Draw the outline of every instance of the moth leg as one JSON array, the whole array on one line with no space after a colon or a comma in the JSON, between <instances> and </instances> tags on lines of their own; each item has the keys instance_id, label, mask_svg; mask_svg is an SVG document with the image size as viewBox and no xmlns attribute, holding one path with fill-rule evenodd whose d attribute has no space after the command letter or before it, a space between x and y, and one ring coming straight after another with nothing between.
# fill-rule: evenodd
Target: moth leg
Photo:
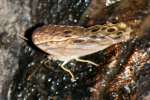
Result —
<instances>
[{"instance_id":1,"label":"moth leg","mask_svg":"<svg viewBox=\"0 0 150 100\"><path fill-rule=\"evenodd\" d=\"M75 58L76 61L89 63L96 66L100 66L99 65L89 60L79 59L81 58Z\"/></svg>"},{"instance_id":2,"label":"moth leg","mask_svg":"<svg viewBox=\"0 0 150 100\"><path fill-rule=\"evenodd\" d=\"M64 61L62 65L61 66L62 69L67 72L71 75L71 81L75 81L76 80L75 77L72 72L68 69L64 67L69 61Z\"/></svg>"}]
</instances>

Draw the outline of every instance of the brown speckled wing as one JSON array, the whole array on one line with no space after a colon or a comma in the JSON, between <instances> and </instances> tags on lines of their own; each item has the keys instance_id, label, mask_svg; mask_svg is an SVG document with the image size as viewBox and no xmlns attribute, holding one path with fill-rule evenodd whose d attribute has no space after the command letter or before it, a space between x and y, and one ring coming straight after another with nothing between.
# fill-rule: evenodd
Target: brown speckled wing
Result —
<instances>
[{"instance_id":1,"label":"brown speckled wing","mask_svg":"<svg viewBox=\"0 0 150 100\"><path fill-rule=\"evenodd\" d=\"M67 59L71 58L78 57L90 54L104 49L116 43L121 42L124 40L127 35L127 33L131 33L126 29L126 26L124 29L119 28L116 24L116 27L113 23L112 25L105 26L107 25L101 26L103 25L98 25L87 28L80 27L76 26L71 26L53 25L44 26L40 28L39 28L33 33L32 38L34 44L39 48L45 52L49 54L51 54L58 57L58 58Z\"/></svg>"}]
</instances>

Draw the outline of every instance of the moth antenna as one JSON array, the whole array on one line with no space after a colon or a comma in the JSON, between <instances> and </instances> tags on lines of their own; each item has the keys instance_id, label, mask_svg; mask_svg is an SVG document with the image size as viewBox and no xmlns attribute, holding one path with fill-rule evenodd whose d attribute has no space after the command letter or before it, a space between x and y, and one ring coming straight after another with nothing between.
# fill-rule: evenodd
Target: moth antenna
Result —
<instances>
[{"instance_id":1,"label":"moth antenna","mask_svg":"<svg viewBox=\"0 0 150 100\"><path fill-rule=\"evenodd\" d=\"M28 39L22 35L21 34L17 34L20 38L26 41L28 41Z\"/></svg>"}]
</instances>

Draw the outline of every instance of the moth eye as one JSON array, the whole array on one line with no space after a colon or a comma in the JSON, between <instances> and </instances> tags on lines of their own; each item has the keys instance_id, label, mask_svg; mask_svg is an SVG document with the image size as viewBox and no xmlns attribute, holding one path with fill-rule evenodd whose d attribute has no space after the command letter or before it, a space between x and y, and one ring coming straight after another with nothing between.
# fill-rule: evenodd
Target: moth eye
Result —
<instances>
[{"instance_id":1,"label":"moth eye","mask_svg":"<svg viewBox=\"0 0 150 100\"><path fill-rule=\"evenodd\" d=\"M112 32L116 31L116 28L115 28L111 27L113 28L109 28L108 27L107 32Z\"/></svg>"}]
</instances>

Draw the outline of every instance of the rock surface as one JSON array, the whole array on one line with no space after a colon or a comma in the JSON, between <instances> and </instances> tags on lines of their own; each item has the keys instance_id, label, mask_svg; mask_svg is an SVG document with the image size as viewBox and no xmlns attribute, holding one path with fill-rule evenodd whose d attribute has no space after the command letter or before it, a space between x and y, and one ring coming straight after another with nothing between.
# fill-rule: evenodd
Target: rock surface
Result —
<instances>
[{"instance_id":1,"label":"rock surface","mask_svg":"<svg viewBox=\"0 0 150 100\"><path fill-rule=\"evenodd\" d=\"M45 55L39 51L37 52L34 46L27 43L23 38L27 33L27 37L31 37L31 32L36 28L44 24L56 24L77 25L81 24L80 21L87 21L84 19L85 13L83 13L87 7L96 7L94 0L0 0L0 100L15 100L15 98L11 98L10 88L13 82L19 82L13 80L17 79L21 79L15 76L20 70L20 68L24 68L28 66L33 66L40 63L37 61L42 61L45 57ZM139 35L141 38L135 42L133 42L135 49L132 48L133 52L125 52L131 54L129 57L131 61L123 66L125 72L116 73L113 75L113 79L109 81L109 77L100 77L96 77L99 72L97 72L97 69L92 69L92 74L90 71L90 79L88 80L83 78L87 82L84 82L79 86L84 88L84 89L77 88L73 93L76 92L81 93L83 97L87 98L86 92L89 98L97 99L102 96L107 99L114 99L119 100L116 95L121 89L121 93L126 93L120 97L125 98L128 100L129 98L127 98L130 91L130 85L135 86L131 84L126 84L125 87L121 88L122 84L119 85L118 88L112 88L116 85L113 83L119 84L118 78L121 78L118 76L126 72L127 69L134 67L141 66L142 69L138 70L134 69L130 72L136 72L132 77L138 84L135 91L130 96L130 99L134 100L139 97L139 100L143 99L144 100L149 100L150 96L149 81L149 55L150 50L149 46L150 46L149 39L146 39L150 36L149 27L149 23L147 23L149 20L150 3L149 0L121 0L118 4L117 2L112 5L108 8L104 6L105 0L101 0L103 7L101 8L106 11L102 14L106 14L104 18L104 15L102 16L105 20L102 22L96 22L101 21L101 16L96 13L91 14L92 18L87 20L91 23L88 23L84 26L92 25L98 23L104 23L108 20L114 22L125 21L135 29L140 29ZM99 87L99 82L92 81L94 76L94 80L102 82L101 78L107 78L110 85L109 87ZM54 83L62 82L56 77L50 75L47 79L55 78L57 81L48 84L50 89L49 91L53 90L55 85ZM77 69L79 69L84 73L79 73L79 76L84 77L89 73L83 71L82 64L76 64L81 66ZM51 69L55 72L56 76L63 77L66 79L67 76L58 76L64 72L57 70ZM42 83L44 78L40 77L42 73L38 73L40 75L32 78L42 79L38 81ZM22 72L22 74L26 74L30 76L32 72L29 67L29 72ZM78 86L76 82L68 86L74 87ZM92 92L92 97L89 97L89 86ZM56 65L62 62L55 62L53 66L58 66ZM73 66L77 62L72 61L71 66ZM23 87L32 85L32 84L30 82ZM48 95L42 90L43 95L46 96ZM35 95L44 99L40 94ZM138 65L137 61L142 63L142 65ZM34 60L36 57L37 59L39 55L41 55L39 59ZM51 66L51 61L46 63ZM72 97L65 96L68 100ZM97 12L103 12L100 8ZM136 55L137 59L131 59ZM85 90L86 93L84 94L81 90ZM28 69L23 69L20 71L25 71ZM98 94L102 92L104 93L104 95ZM55 74L53 73L49 73L48 75ZM25 78L23 75L19 77ZM69 96L71 92L67 92ZM139 19L141 22L137 23ZM82 15L83 14L83 18L80 18ZM133 4L135 6L129 6ZM115 13L109 13L113 11ZM35 63L29 63L33 61ZM41 68L41 72L44 70ZM105 72L107 70L101 70ZM40 90L44 87L40 87ZM23 93L27 93L24 90ZM110 98L107 98L108 94ZM32 99L32 96L28 97ZM130 40L129 44L132 43ZM102 72L100 69L98 71ZM103 76L106 74L101 74ZM92 83L92 88L90 87ZM98 92L96 91L98 87ZM14 95L16 95L14 90ZM146 37L142 37L143 35ZM90 65L86 65L90 67ZM88 68L84 70L88 70ZM101 89L99 92L99 88ZM108 91L104 91L108 89ZM126 3L126 5L123 4ZM136 60L136 62L133 61Z\"/></svg>"},{"instance_id":2,"label":"rock surface","mask_svg":"<svg viewBox=\"0 0 150 100\"><path fill-rule=\"evenodd\" d=\"M0 0L0 55L0 99L2 100L6 99L7 88L9 84L9 83L12 79L14 74L18 68L18 64L19 60L18 56L23 51L20 51L20 48L23 42L27 42L21 37L23 37L27 30L33 27L35 27L42 23L43 24L49 23L58 24L77 23L77 19L84 10L89 3L89 1L75 1L73 0L69 2L66 0L41 0L43 1L37 0ZM64 10L68 10L66 11L64 13ZM80 9L79 11L77 10Z\"/></svg>"}]
</instances>

